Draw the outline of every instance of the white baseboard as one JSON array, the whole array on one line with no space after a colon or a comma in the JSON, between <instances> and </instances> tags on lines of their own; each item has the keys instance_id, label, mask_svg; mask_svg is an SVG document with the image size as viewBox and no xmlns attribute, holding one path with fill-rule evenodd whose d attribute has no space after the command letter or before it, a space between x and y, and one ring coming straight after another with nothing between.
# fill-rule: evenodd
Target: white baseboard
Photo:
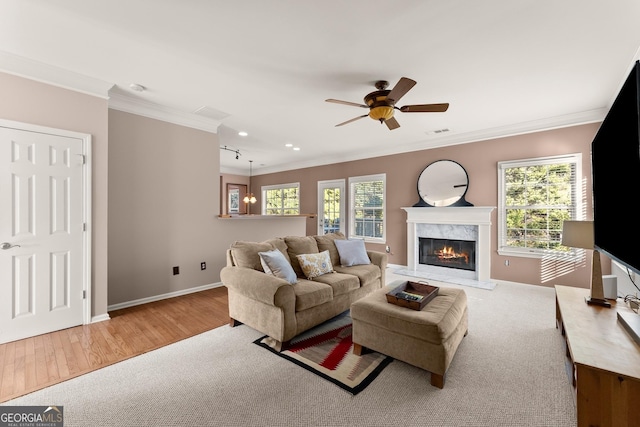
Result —
<instances>
[{"instance_id":1,"label":"white baseboard","mask_svg":"<svg viewBox=\"0 0 640 427\"><path fill-rule=\"evenodd\" d=\"M390 269L407 269L407 266L405 265L391 264L387 264L387 268Z\"/></svg>"},{"instance_id":2,"label":"white baseboard","mask_svg":"<svg viewBox=\"0 0 640 427\"><path fill-rule=\"evenodd\" d=\"M95 323L103 321L110 320L110 317L108 313L103 314L98 316L93 316L91 319L90 323Z\"/></svg>"},{"instance_id":3,"label":"white baseboard","mask_svg":"<svg viewBox=\"0 0 640 427\"><path fill-rule=\"evenodd\" d=\"M223 286L222 282L218 282L182 290L163 294L131 301L109 305L108 307L108 311L112 311L157 301L170 298L189 294Z\"/></svg>"}]
</instances>

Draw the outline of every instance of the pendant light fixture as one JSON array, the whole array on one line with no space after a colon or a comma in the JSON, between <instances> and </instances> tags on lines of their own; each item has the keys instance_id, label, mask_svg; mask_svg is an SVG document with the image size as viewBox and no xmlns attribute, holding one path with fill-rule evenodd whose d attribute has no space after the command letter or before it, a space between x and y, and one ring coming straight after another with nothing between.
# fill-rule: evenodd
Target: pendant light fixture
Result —
<instances>
[{"instance_id":1,"label":"pendant light fixture","mask_svg":"<svg viewBox=\"0 0 640 427\"><path fill-rule=\"evenodd\" d=\"M252 192L252 187L251 183L252 179L252 160L249 160L250 164L250 168L249 187L249 191L245 196L243 200L244 204L255 204L257 200ZM248 213L250 213L250 205L248 205Z\"/></svg>"}]
</instances>

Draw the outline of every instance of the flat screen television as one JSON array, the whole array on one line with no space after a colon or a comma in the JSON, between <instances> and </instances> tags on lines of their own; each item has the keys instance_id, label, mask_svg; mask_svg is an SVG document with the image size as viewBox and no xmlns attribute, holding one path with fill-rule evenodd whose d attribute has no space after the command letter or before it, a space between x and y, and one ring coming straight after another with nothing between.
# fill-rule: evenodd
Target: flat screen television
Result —
<instances>
[{"instance_id":1,"label":"flat screen television","mask_svg":"<svg viewBox=\"0 0 640 427\"><path fill-rule=\"evenodd\" d=\"M594 219L594 242L597 249L640 275L640 212L636 206L640 192L640 63L637 60L592 142L591 149Z\"/></svg>"}]
</instances>

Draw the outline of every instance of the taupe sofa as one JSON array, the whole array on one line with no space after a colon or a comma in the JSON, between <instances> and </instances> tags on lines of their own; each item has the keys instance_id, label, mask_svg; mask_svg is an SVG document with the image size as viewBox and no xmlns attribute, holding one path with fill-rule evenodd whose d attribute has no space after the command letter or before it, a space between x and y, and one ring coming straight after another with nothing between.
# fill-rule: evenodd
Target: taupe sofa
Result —
<instances>
[{"instance_id":1,"label":"taupe sofa","mask_svg":"<svg viewBox=\"0 0 640 427\"><path fill-rule=\"evenodd\" d=\"M385 285L385 272L388 258L386 253L360 250L369 263L342 267L341 254L335 244L335 240L343 240L350 244L342 233L332 233L321 236L293 236L271 239L264 242L235 242L227 252L227 266L221 270L221 278L228 291L230 323L232 327L243 323L267 335L276 341L275 348L284 349L293 337L349 309L353 302ZM264 261L259 254L276 249L283 254L295 272L294 283L264 271ZM308 253L326 257L327 250L333 272L307 279L308 268L304 260ZM343 249L344 242L340 242Z\"/></svg>"}]
</instances>

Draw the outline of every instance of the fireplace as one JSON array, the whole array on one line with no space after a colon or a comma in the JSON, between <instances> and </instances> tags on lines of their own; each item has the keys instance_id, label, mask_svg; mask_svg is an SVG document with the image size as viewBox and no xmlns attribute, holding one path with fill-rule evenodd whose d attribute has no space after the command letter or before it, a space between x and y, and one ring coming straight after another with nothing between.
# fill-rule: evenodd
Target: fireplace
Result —
<instances>
[{"instance_id":1,"label":"fireplace","mask_svg":"<svg viewBox=\"0 0 640 427\"><path fill-rule=\"evenodd\" d=\"M418 247L419 251L418 260L419 264L457 269L475 271L476 268L475 255L476 242L472 240L465 240L441 238L419 237Z\"/></svg>"},{"instance_id":2,"label":"fireplace","mask_svg":"<svg viewBox=\"0 0 640 427\"><path fill-rule=\"evenodd\" d=\"M427 273L444 274L484 282L490 281L491 271L491 214L495 207L411 207L401 208L407 212L407 269ZM438 241L449 241L448 245L442 244L442 246L451 246L456 254L448 257L442 256L432 264L433 257L428 256L430 264L426 264L424 255L429 253L429 249L422 248L422 241L425 237ZM469 265L463 265L461 257L458 253L466 253L469 257ZM455 242L457 249L451 241Z\"/></svg>"}]
</instances>

